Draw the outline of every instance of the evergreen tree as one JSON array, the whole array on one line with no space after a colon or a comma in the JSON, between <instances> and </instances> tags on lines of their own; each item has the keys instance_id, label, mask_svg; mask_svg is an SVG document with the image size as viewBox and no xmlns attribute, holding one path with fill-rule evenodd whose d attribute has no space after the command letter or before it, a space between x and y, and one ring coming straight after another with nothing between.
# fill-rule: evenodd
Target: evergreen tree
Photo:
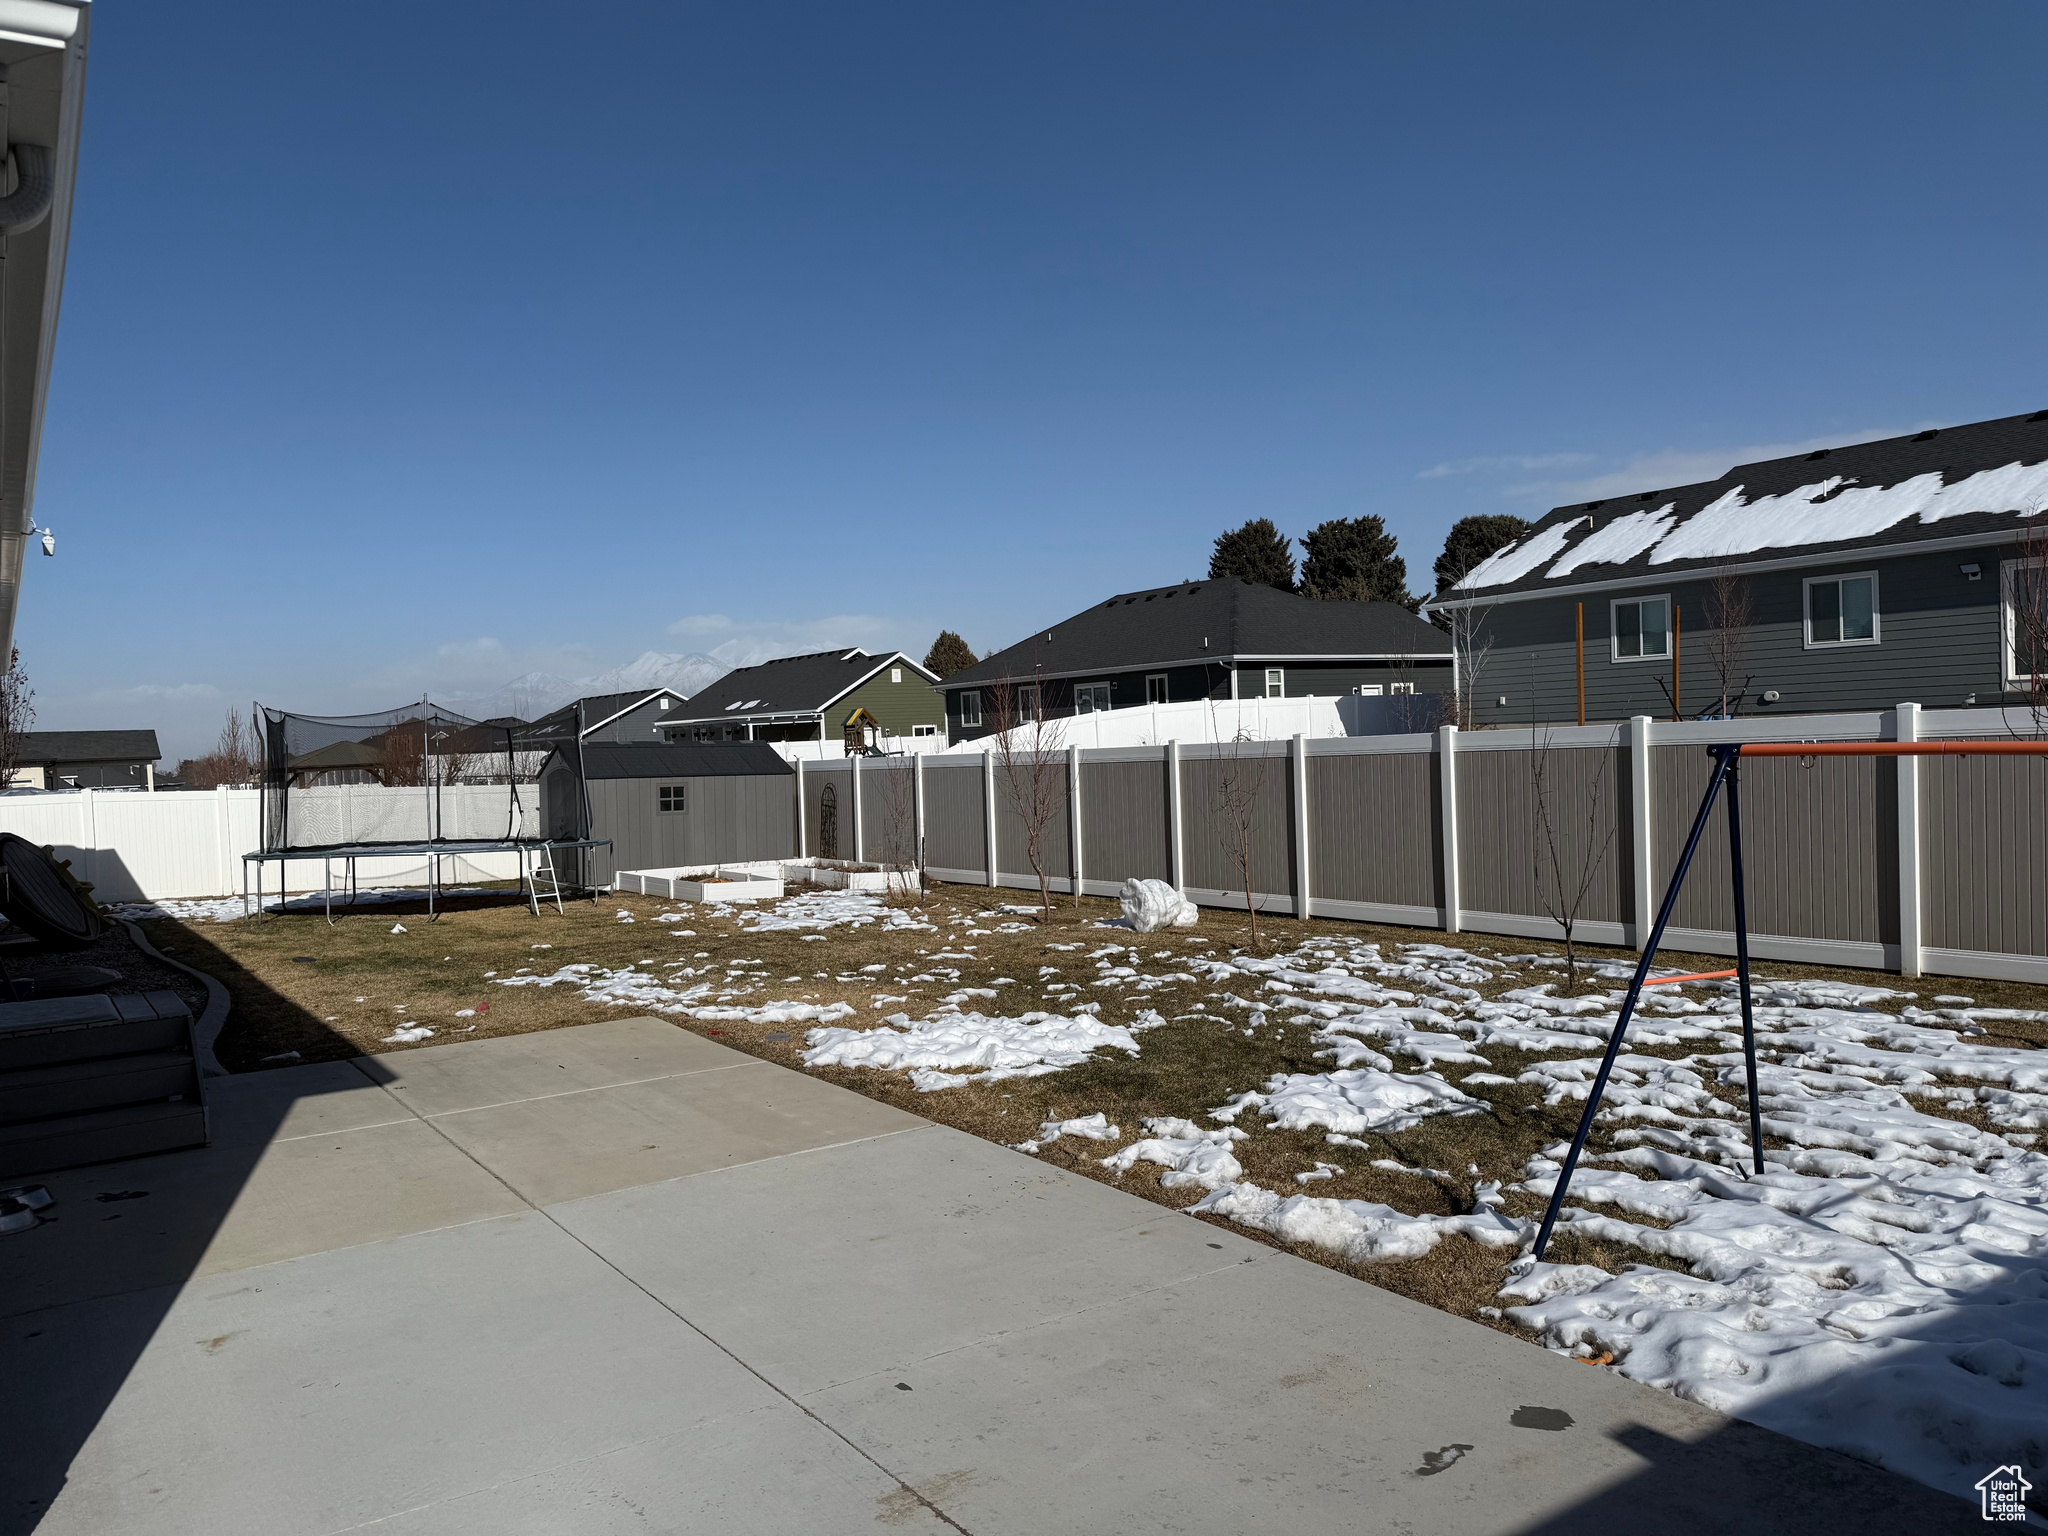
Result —
<instances>
[{"instance_id":1,"label":"evergreen tree","mask_svg":"<svg viewBox=\"0 0 2048 1536\"><path fill-rule=\"evenodd\" d=\"M1319 600L1377 601L1399 604L1413 611L1420 601L1407 593L1405 560L1397 554L1397 541L1377 514L1350 519L1331 519L1310 530L1302 540L1306 557L1302 569L1302 595Z\"/></svg>"},{"instance_id":2,"label":"evergreen tree","mask_svg":"<svg viewBox=\"0 0 2048 1536\"><path fill-rule=\"evenodd\" d=\"M961 636L950 630L942 630L930 649L924 661L925 667L942 679L946 678L975 664L979 658Z\"/></svg>"},{"instance_id":3,"label":"evergreen tree","mask_svg":"<svg viewBox=\"0 0 2048 1536\"><path fill-rule=\"evenodd\" d=\"M1238 578L1290 592L1295 590L1295 565L1290 540L1282 535L1270 518L1257 518L1216 538L1209 568L1210 579Z\"/></svg>"},{"instance_id":4,"label":"evergreen tree","mask_svg":"<svg viewBox=\"0 0 2048 1536\"><path fill-rule=\"evenodd\" d=\"M1460 580L1485 558L1527 535L1532 525L1522 518L1507 514L1469 516L1458 521L1450 530L1443 550L1434 563L1436 590L1440 593Z\"/></svg>"}]
</instances>

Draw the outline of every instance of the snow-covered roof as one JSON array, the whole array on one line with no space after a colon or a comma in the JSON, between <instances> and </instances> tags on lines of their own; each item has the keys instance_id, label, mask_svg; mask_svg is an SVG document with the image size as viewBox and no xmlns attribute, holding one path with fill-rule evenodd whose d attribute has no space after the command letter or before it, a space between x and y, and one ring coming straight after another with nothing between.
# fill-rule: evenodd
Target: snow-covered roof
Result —
<instances>
[{"instance_id":1,"label":"snow-covered roof","mask_svg":"<svg viewBox=\"0 0 2048 1536\"><path fill-rule=\"evenodd\" d=\"M1835 552L1977 537L2008 538L2048 511L2048 410L1740 466L1715 481L1556 507L1524 538L1479 563L1443 600L1497 600L1568 588Z\"/></svg>"}]
</instances>

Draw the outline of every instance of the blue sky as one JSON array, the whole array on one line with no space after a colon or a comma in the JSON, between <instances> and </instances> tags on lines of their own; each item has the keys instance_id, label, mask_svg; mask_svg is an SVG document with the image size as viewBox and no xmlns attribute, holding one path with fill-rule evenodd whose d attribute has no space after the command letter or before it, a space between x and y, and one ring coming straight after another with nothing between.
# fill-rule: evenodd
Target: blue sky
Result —
<instances>
[{"instance_id":1,"label":"blue sky","mask_svg":"<svg viewBox=\"0 0 2048 1536\"><path fill-rule=\"evenodd\" d=\"M337 712L495 686L531 668L585 676L652 650L747 656L853 644L922 650L943 625L990 649L1109 593L1199 575L1218 531L1263 514L1294 535L1326 517L1383 514L1420 582L1455 518L1715 475L1743 457L2046 406L2038 85L2048 14L2038 4L1388 7L1355 4L277 6L98 4L73 242L37 495L62 553L29 569L18 639L44 727L157 726L171 758L204 747L235 700Z\"/></svg>"}]
</instances>

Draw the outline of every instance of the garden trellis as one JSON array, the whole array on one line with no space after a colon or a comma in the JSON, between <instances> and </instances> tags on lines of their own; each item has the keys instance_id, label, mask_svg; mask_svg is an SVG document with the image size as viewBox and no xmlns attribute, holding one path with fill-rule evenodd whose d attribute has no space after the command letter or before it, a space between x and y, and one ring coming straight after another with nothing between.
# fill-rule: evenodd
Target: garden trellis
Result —
<instances>
[{"instance_id":1,"label":"garden trellis","mask_svg":"<svg viewBox=\"0 0 2048 1536\"><path fill-rule=\"evenodd\" d=\"M1648 976L1718 796L1725 784L1737 961L1735 973L1740 999L1753 1173L1764 1173L1761 1120L1748 947L1749 938L1740 834L1739 768L1742 757L1792 757L1810 761L1821 757L2048 756L2048 741L2005 741L1783 742L1714 744L1706 749L1715 764L1633 975L1552 1194L1530 1258L1542 1260L1644 986L1697 978Z\"/></svg>"}]
</instances>

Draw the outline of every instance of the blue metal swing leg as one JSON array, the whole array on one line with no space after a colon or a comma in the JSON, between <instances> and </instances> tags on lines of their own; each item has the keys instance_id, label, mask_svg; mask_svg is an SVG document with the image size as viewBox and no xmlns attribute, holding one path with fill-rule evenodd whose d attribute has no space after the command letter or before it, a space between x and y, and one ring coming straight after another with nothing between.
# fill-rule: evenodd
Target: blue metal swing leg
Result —
<instances>
[{"instance_id":1,"label":"blue metal swing leg","mask_svg":"<svg viewBox=\"0 0 2048 1536\"><path fill-rule=\"evenodd\" d=\"M1715 758L1714 770L1633 976L1621 1010L1546 1211L1532 1254L1536 1262L1542 1259L1567 1192L1568 1186L1585 1144L1628 1027L1723 781L1729 776L1740 748L1736 744L1710 748Z\"/></svg>"}]
</instances>

